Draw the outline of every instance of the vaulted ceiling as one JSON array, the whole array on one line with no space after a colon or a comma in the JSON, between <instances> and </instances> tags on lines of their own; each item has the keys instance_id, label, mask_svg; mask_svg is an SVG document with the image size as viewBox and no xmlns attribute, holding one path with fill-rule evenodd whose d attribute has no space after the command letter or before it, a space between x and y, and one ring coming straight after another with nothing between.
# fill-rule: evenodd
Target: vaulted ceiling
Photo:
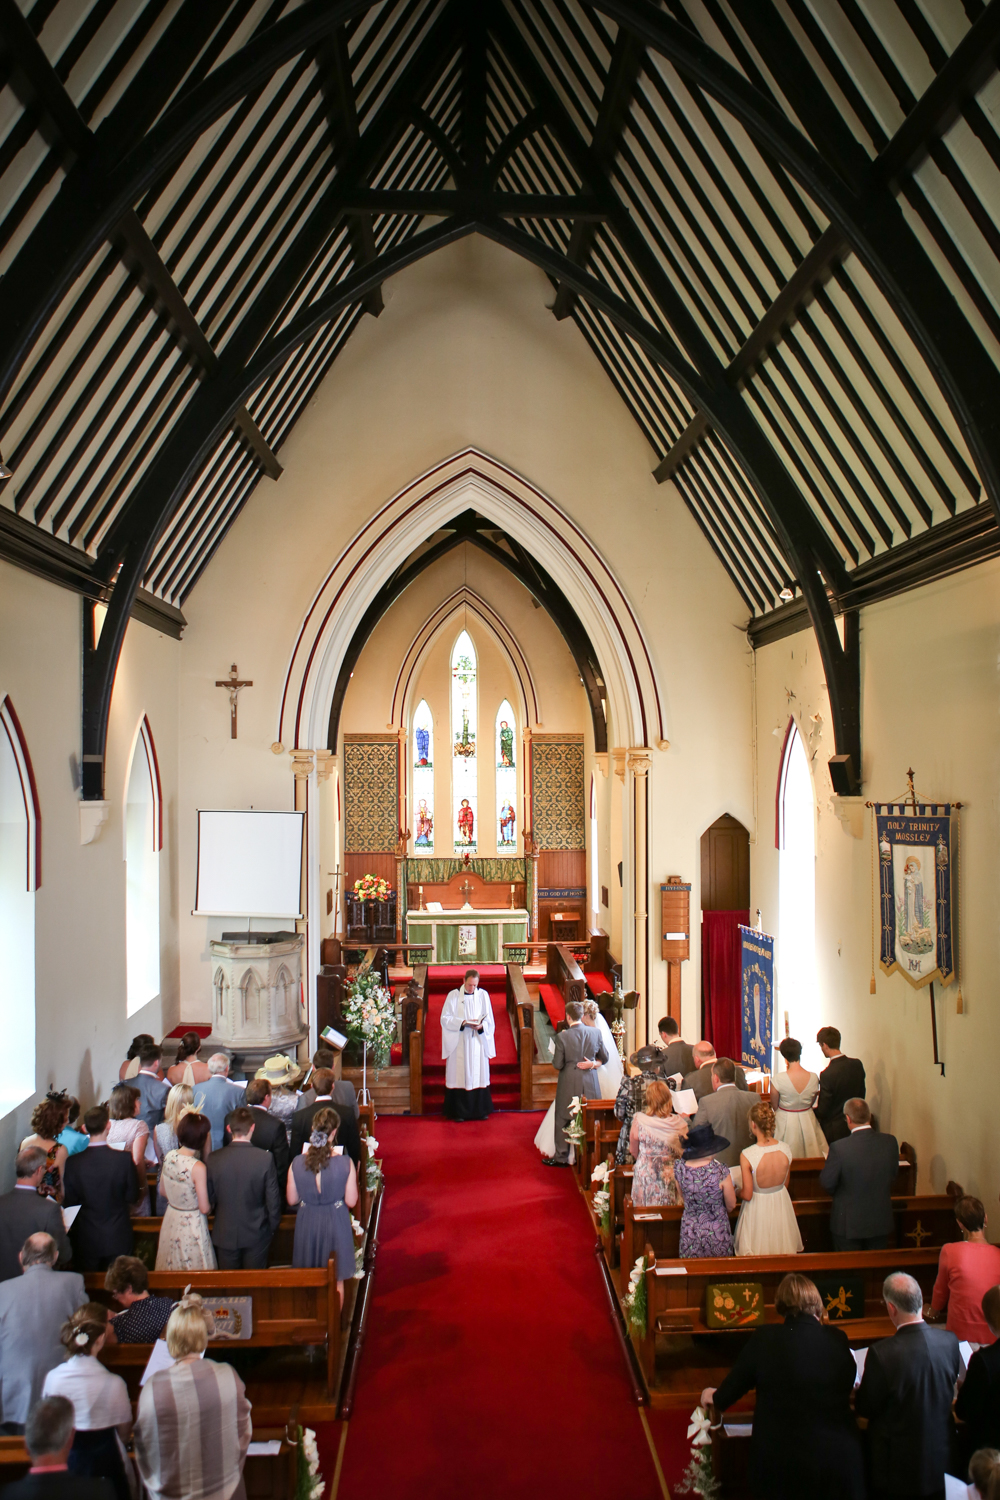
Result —
<instances>
[{"instance_id":1,"label":"vaulted ceiling","mask_svg":"<svg viewBox=\"0 0 1000 1500\"><path fill-rule=\"evenodd\" d=\"M180 608L256 484L278 478L283 441L362 317L379 315L384 278L459 236L481 232L539 265L553 281L552 314L573 319L648 440L657 479L671 479L744 600L756 640L812 620L824 655L839 749L860 766L856 607L870 599L999 551L995 509L1000 499L1000 92L1000 0L303 0L0 0L0 448L12 477L0 483L0 553L109 603L104 633L88 643L84 675L85 795L98 796L113 671L130 612L178 623Z\"/></svg>"}]
</instances>

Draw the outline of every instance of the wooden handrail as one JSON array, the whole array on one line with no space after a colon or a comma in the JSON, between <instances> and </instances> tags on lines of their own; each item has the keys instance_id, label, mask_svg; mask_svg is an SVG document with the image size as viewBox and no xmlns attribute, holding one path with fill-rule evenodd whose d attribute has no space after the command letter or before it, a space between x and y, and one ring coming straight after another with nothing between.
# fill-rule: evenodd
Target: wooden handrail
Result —
<instances>
[{"instance_id":1,"label":"wooden handrail","mask_svg":"<svg viewBox=\"0 0 1000 1500\"><path fill-rule=\"evenodd\" d=\"M533 1101L533 1068L535 1044L533 1016L534 1008L525 983L521 966L516 964L508 964L506 971L507 1010L516 1035L520 1065L520 1089L522 1110L531 1109Z\"/></svg>"},{"instance_id":2,"label":"wooden handrail","mask_svg":"<svg viewBox=\"0 0 1000 1500\"><path fill-rule=\"evenodd\" d=\"M417 1026L409 1035L409 1077L410 1111L411 1115L419 1115L423 1114L422 1085L423 1053L424 1032L423 1028L424 1014L422 1008L418 1013Z\"/></svg>"}]
</instances>

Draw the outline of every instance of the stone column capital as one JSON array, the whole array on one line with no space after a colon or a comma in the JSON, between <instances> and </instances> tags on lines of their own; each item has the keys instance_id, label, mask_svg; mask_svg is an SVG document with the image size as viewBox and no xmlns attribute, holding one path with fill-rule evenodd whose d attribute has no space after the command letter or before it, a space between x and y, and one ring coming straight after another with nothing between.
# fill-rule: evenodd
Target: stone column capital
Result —
<instances>
[{"instance_id":1,"label":"stone column capital","mask_svg":"<svg viewBox=\"0 0 1000 1500\"><path fill-rule=\"evenodd\" d=\"M646 747L631 747L627 753L627 766L637 777L645 777L651 768L652 758L652 750Z\"/></svg>"},{"instance_id":2,"label":"stone column capital","mask_svg":"<svg viewBox=\"0 0 1000 1500\"><path fill-rule=\"evenodd\" d=\"M297 747L289 752L292 764L293 777L298 781L304 781L309 779L314 768L314 751Z\"/></svg>"}]
</instances>

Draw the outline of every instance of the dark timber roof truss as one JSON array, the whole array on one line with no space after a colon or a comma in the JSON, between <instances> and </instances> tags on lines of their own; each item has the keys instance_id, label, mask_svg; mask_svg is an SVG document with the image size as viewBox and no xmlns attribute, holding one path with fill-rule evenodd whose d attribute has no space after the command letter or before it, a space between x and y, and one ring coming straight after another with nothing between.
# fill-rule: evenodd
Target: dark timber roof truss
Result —
<instances>
[{"instance_id":1,"label":"dark timber roof truss","mask_svg":"<svg viewBox=\"0 0 1000 1500\"><path fill-rule=\"evenodd\" d=\"M554 317L572 317L646 436L656 477L675 486L745 602L754 641L812 622L824 657L838 751L861 769L856 612L860 604L996 552L1000 472L1000 136L997 132L999 0L520 0L0 0L0 446L13 478L0 482L0 550L109 607L84 662L84 793L102 795L105 732L115 667L130 613L177 624L180 608L259 480L279 478L281 445L362 316L379 316L384 279L463 234L482 233L535 263L552 279Z\"/></svg>"}]
</instances>

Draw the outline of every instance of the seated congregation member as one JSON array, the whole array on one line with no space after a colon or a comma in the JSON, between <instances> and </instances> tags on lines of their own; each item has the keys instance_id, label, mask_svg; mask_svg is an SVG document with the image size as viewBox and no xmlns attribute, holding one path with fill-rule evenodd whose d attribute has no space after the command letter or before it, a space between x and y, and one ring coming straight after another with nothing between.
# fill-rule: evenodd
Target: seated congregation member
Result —
<instances>
[{"instance_id":1,"label":"seated congregation member","mask_svg":"<svg viewBox=\"0 0 1000 1500\"><path fill-rule=\"evenodd\" d=\"M22 1276L0 1283L0 1431L20 1432L50 1370L62 1362L61 1330L67 1318L87 1300L82 1276L73 1272L56 1272L57 1246L49 1234L37 1233L30 1236L20 1251Z\"/></svg>"},{"instance_id":2,"label":"seated congregation member","mask_svg":"<svg viewBox=\"0 0 1000 1500\"><path fill-rule=\"evenodd\" d=\"M159 1238L155 1270L193 1270L216 1269L216 1262L207 1224L207 1216L210 1210L206 1165L201 1156L210 1131L207 1116L192 1110L180 1116L177 1126L178 1147L164 1158L159 1187L167 1203Z\"/></svg>"},{"instance_id":3,"label":"seated congregation member","mask_svg":"<svg viewBox=\"0 0 1000 1500\"><path fill-rule=\"evenodd\" d=\"M107 1340L109 1329L108 1308L96 1303L87 1303L72 1314L61 1330L61 1340L67 1351L67 1359L47 1374L42 1391L43 1399L61 1395L72 1402L74 1413L75 1438L68 1457L69 1472L80 1477L108 1479L118 1500L132 1500L125 1472L128 1461L122 1446L132 1432L132 1407L124 1380L106 1369L97 1357Z\"/></svg>"},{"instance_id":4,"label":"seated congregation member","mask_svg":"<svg viewBox=\"0 0 1000 1500\"><path fill-rule=\"evenodd\" d=\"M129 1081L137 1075L141 1065L140 1054L144 1046L153 1045L156 1040L149 1034L138 1034L133 1038L127 1053L125 1062L121 1066L119 1074L119 1081Z\"/></svg>"},{"instance_id":5,"label":"seated congregation member","mask_svg":"<svg viewBox=\"0 0 1000 1500\"><path fill-rule=\"evenodd\" d=\"M690 1125L681 1158L674 1166L675 1180L685 1203L680 1228L680 1258L701 1258L733 1255L733 1237L728 1214L736 1207L736 1194L729 1169L718 1159L719 1153L728 1147L728 1140L716 1135L711 1125Z\"/></svg>"},{"instance_id":6,"label":"seated congregation member","mask_svg":"<svg viewBox=\"0 0 1000 1500\"><path fill-rule=\"evenodd\" d=\"M319 1111L332 1108L333 1073L329 1070L319 1070L313 1077L316 1098L312 1104L296 1111L292 1118L291 1144L290 1151L292 1160L302 1152L312 1132L314 1118ZM356 1166L360 1164L360 1135L357 1122L348 1111L342 1115L337 1111L340 1124L337 1139Z\"/></svg>"},{"instance_id":7,"label":"seated congregation member","mask_svg":"<svg viewBox=\"0 0 1000 1500\"><path fill-rule=\"evenodd\" d=\"M57 1245L59 1264L64 1267L71 1259L70 1245L64 1228L62 1212L57 1204L50 1198L40 1196L37 1191L46 1167L46 1153L39 1147L30 1147L19 1152L15 1162L16 1180L14 1188L0 1197L0 1283L21 1275L19 1254L28 1236L40 1231L51 1235Z\"/></svg>"},{"instance_id":8,"label":"seated congregation member","mask_svg":"<svg viewBox=\"0 0 1000 1500\"><path fill-rule=\"evenodd\" d=\"M629 1065L638 1071L624 1075L615 1098L614 1115L622 1122L615 1154L615 1162L619 1165L632 1161L629 1146L632 1122L635 1114L642 1109L646 1089L653 1081L665 1081L662 1052L652 1045L646 1045L630 1055Z\"/></svg>"},{"instance_id":9,"label":"seated congregation member","mask_svg":"<svg viewBox=\"0 0 1000 1500\"><path fill-rule=\"evenodd\" d=\"M803 1244L794 1209L787 1187L792 1155L788 1144L775 1139L775 1113L769 1104L762 1099L749 1110L749 1126L755 1142L741 1152L739 1160L742 1176L742 1205L734 1236L736 1256L794 1254L802 1252Z\"/></svg>"},{"instance_id":10,"label":"seated congregation member","mask_svg":"<svg viewBox=\"0 0 1000 1500\"><path fill-rule=\"evenodd\" d=\"M252 1111L242 1106L228 1117L229 1144L209 1156L206 1166L209 1198L215 1216L211 1235L219 1268L225 1270L266 1268L268 1249L281 1219L281 1203L274 1163L271 1154L254 1144L256 1125Z\"/></svg>"},{"instance_id":11,"label":"seated congregation member","mask_svg":"<svg viewBox=\"0 0 1000 1500\"><path fill-rule=\"evenodd\" d=\"M312 1072L308 1081L310 1085L299 1096L299 1108L303 1108L315 1102L317 1097L313 1081L316 1072L320 1070L334 1071L334 1053L325 1047L318 1049L312 1056ZM332 1104L342 1116L348 1107L357 1121L359 1117L359 1108L356 1089L348 1080L335 1079L331 1096Z\"/></svg>"},{"instance_id":12,"label":"seated congregation member","mask_svg":"<svg viewBox=\"0 0 1000 1500\"><path fill-rule=\"evenodd\" d=\"M726 1137L727 1147L719 1153L719 1160L729 1167L737 1166L741 1152L751 1145L753 1140L749 1125L749 1113L754 1096L736 1085L736 1066L730 1059L717 1059L712 1066L711 1075L713 1092L702 1097L693 1124L700 1126L710 1125L718 1136Z\"/></svg>"},{"instance_id":13,"label":"seated congregation member","mask_svg":"<svg viewBox=\"0 0 1000 1500\"><path fill-rule=\"evenodd\" d=\"M993 1286L986 1291L981 1301L981 1314L990 1339L973 1353L955 1405L955 1415L958 1420L960 1452L966 1453L981 1448L1000 1448L1000 1325L1000 1286Z\"/></svg>"},{"instance_id":14,"label":"seated congregation member","mask_svg":"<svg viewBox=\"0 0 1000 1500\"><path fill-rule=\"evenodd\" d=\"M623 1065L607 1021L601 1013L596 1001L589 999L584 1002L584 1024L599 1032L609 1059L596 1070L597 1097L601 1099L615 1099L624 1071Z\"/></svg>"},{"instance_id":15,"label":"seated congregation member","mask_svg":"<svg viewBox=\"0 0 1000 1500\"><path fill-rule=\"evenodd\" d=\"M207 1082L194 1087L195 1106L208 1118L211 1131L211 1149L220 1149L225 1143L225 1117L244 1103L245 1085L230 1080L228 1076L230 1062L226 1053L216 1053L209 1058L208 1065L210 1076Z\"/></svg>"},{"instance_id":16,"label":"seated congregation member","mask_svg":"<svg viewBox=\"0 0 1000 1500\"><path fill-rule=\"evenodd\" d=\"M302 1078L302 1070L286 1055L278 1054L267 1059L255 1075L256 1079L268 1083L271 1091L271 1101L268 1112L284 1126L289 1145L291 1141L291 1120L300 1106L298 1088Z\"/></svg>"},{"instance_id":17,"label":"seated congregation member","mask_svg":"<svg viewBox=\"0 0 1000 1500\"><path fill-rule=\"evenodd\" d=\"M200 1059L201 1038L196 1031L189 1030L183 1034L178 1045L174 1064L165 1073L166 1081L172 1086L184 1084L190 1087L197 1083L205 1083L210 1076L208 1065Z\"/></svg>"},{"instance_id":18,"label":"seated congregation member","mask_svg":"<svg viewBox=\"0 0 1000 1500\"><path fill-rule=\"evenodd\" d=\"M653 1044L664 1053L663 1060L667 1077L680 1073L683 1077L693 1072L696 1066L693 1047L680 1037L678 1022L672 1017L667 1016L658 1021L658 1036Z\"/></svg>"},{"instance_id":19,"label":"seated congregation member","mask_svg":"<svg viewBox=\"0 0 1000 1500\"><path fill-rule=\"evenodd\" d=\"M860 1060L849 1058L840 1051L841 1033L833 1026L821 1028L815 1039L829 1063L819 1076L819 1091L816 1108L817 1119L828 1143L847 1138L848 1128L844 1118L844 1109L848 1100L856 1098L864 1101L866 1090L865 1070Z\"/></svg>"},{"instance_id":20,"label":"seated congregation member","mask_svg":"<svg viewBox=\"0 0 1000 1500\"><path fill-rule=\"evenodd\" d=\"M89 1139L85 1132L79 1128L81 1112L79 1100L72 1096L67 1096L66 1102L67 1106L66 1123L57 1138L59 1145L64 1146L69 1157L87 1148Z\"/></svg>"},{"instance_id":21,"label":"seated congregation member","mask_svg":"<svg viewBox=\"0 0 1000 1500\"><path fill-rule=\"evenodd\" d=\"M83 1121L89 1137L88 1150L71 1158L67 1164L65 1182L65 1202L67 1207L81 1205L70 1229L74 1267L81 1271L104 1270L116 1255L133 1253L131 1210L139 1197L140 1181L130 1154L111 1149L108 1140L110 1121L107 1106L98 1104L86 1112Z\"/></svg>"},{"instance_id":22,"label":"seated congregation member","mask_svg":"<svg viewBox=\"0 0 1000 1500\"><path fill-rule=\"evenodd\" d=\"M819 1092L819 1077L800 1066L801 1043L792 1038L784 1038L777 1047L786 1064L785 1070L771 1076L770 1102L777 1112L775 1138L790 1147L793 1158L816 1157L827 1155L828 1144L816 1117L813 1106Z\"/></svg>"},{"instance_id":23,"label":"seated congregation member","mask_svg":"<svg viewBox=\"0 0 1000 1500\"><path fill-rule=\"evenodd\" d=\"M894 1228L891 1195L898 1173L899 1151L897 1138L872 1130L870 1109L862 1098L849 1099L843 1109L849 1136L833 1141L819 1179L821 1187L832 1195L830 1222L835 1251L887 1249Z\"/></svg>"},{"instance_id":24,"label":"seated congregation member","mask_svg":"<svg viewBox=\"0 0 1000 1500\"><path fill-rule=\"evenodd\" d=\"M926 1325L922 1317L923 1295L917 1280L899 1271L886 1277L882 1291L890 1320L896 1330L893 1337L877 1340L869 1346L862 1379L855 1398L855 1412L867 1419L872 1500L902 1497L911 1500L942 1495L950 1456L951 1407L960 1366L958 1341L952 1333Z\"/></svg>"},{"instance_id":25,"label":"seated congregation member","mask_svg":"<svg viewBox=\"0 0 1000 1500\"><path fill-rule=\"evenodd\" d=\"M63 1202L65 1164L68 1157L68 1150L58 1140L68 1118L68 1096L61 1092L52 1091L34 1108L31 1118L32 1133L21 1142L19 1150L37 1146L46 1153L46 1166L37 1190L40 1195L53 1198L59 1203Z\"/></svg>"},{"instance_id":26,"label":"seated congregation member","mask_svg":"<svg viewBox=\"0 0 1000 1500\"><path fill-rule=\"evenodd\" d=\"M70 1472L67 1461L75 1439L73 1405L66 1398L58 1396L36 1402L28 1418L24 1436L25 1444L31 1459L31 1468L23 1478L2 1488L3 1500L115 1500L115 1492L108 1480L82 1478Z\"/></svg>"},{"instance_id":27,"label":"seated congregation member","mask_svg":"<svg viewBox=\"0 0 1000 1500\"><path fill-rule=\"evenodd\" d=\"M146 1149L150 1131L140 1116L141 1098L138 1090L132 1085L120 1083L113 1088L108 1103L110 1119L107 1143L117 1150L127 1151L133 1161L140 1186L139 1197L132 1209L133 1216L148 1216L150 1211L146 1177Z\"/></svg>"},{"instance_id":28,"label":"seated congregation member","mask_svg":"<svg viewBox=\"0 0 1000 1500\"><path fill-rule=\"evenodd\" d=\"M250 1112L254 1125L253 1145L268 1152L272 1157L281 1201L284 1202L284 1192L290 1158L289 1142L283 1124L268 1111L271 1100L271 1087L266 1081L255 1078L248 1083L245 1093L245 1106ZM227 1119L227 1142L229 1138L229 1123Z\"/></svg>"},{"instance_id":29,"label":"seated congregation member","mask_svg":"<svg viewBox=\"0 0 1000 1500\"><path fill-rule=\"evenodd\" d=\"M243 1468L251 1435L251 1411L242 1380L229 1363L201 1357L214 1330L214 1319L197 1294L186 1293L170 1316L164 1337L175 1364L154 1374L141 1389L134 1435L136 1460L149 1500L245 1500Z\"/></svg>"},{"instance_id":30,"label":"seated congregation member","mask_svg":"<svg viewBox=\"0 0 1000 1500\"><path fill-rule=\"evenodd\" d=\"M693 1045L694 1068L683 1078L682 1087L693 1091L699 1102L713 1092L713 1069L717 1061L726 1061L734 1070L733 1081L737 1089L743 1092L749 1092L744 1070L731 1059L718 1059L713 1044L706 1041L701 1041Z\"/></svg>"},{"instance_id":31,"label":"seated congregation member","mask_svg":"<svg viewBox=\"0 0 1000 1500\"><path fill-rule=\"evenodd\" d=\"M753 1389L756 1393L750 1452L749 1476L752 1495L777 1500L866 1500L865 1476L860 1434L850 1404L857 1369L845 1332L823 1324L823 1300L815 1284L802 1274L790 1273L777 1285L774 1308L783 1322L755 1328L722 1385L702 1391L701 1406L723 1412Z\"/></svg>"},{"instance_id":32,"label":"seated congregation member","mask_svg":"<svg viewBox=\"0 0 1000 1500\"><path fill-rule=\"evenodd\" d=\"M139 1116L145 1124L150 1135L163 1118L165 1103L170 1086L163 1077L161 1064L162 1052L159 1046L151 1042L143 1045L139 1055L140 1066L138 1072L127 1081L139 1091L141 1097Z\"/></svg>"},{"instance_id":33,"label":"seated congregation member","mask_svg":"<svg viewBox=\"0 0 1000 1500\"><path fill-rule=\"evenodd\" d=\"M991 1344L996 1336L983 1317L983 1299L988 1290L1000 1283L1000 1248L988 1243L986 1237L987 1216L982 1202L974 1197L964 1196L955 1203L955 1214L963 1235L961 1242L944 1244L940 1249L938 1273L931 1297L931 1309L937 1314L947 1308L946 1327L960 1339L976 1345Z\"/></svg>"},{"instance_id":34,"label":"seated congregation member","mask_svg":"<svg viewBox=\"0 0 1000 1500\"><path fill-rule=\"evenodd\" d=\"M968 1464L969 1485L968 1490L968 1500L1000 1500L1000 1452L993 1448L982 1448L973 1453Z\"/></svg>"},{"instance_id":35,"label":"seated congregation member","mask_svg":"<svg viewBox=\"0 0 1000 1500\"><path fill-rule=\"evenodd\" d=\"M186 1110L193 1110L193 1089L187 1085L178 1084L171 1087L166 1099L163 1122L154 1127L153 1138L154 1150L158 1165L157 1204L157 1213L161 1216L165 1213L167 1205L160 1186L159 1177L162 1173L162 1165L167 1153L178 1148L176 1129L177 1121Z\"/></svg>"},{"instance_id":36,"label":"seated congregation member","mask_svg":"<svg viewBox=\"0 0 1000 1500\"><path fill-rule=\"evenodd\" d=\"M656 1081L647 1086L642 1110L633 1116L629 1148L635 1163L631 1194L635 1206L649 1206L678 1203L679 1196L675 1180L674 1163L682 1148L688 1127L687 1119L673 1111L671 1092L666 1082Z\"/></svg>"},{"instance_id":37,"label":"seated congregation member","mask_svg":"<svg viewBox=\"0 0 1000 1500\"><path fill-rule=\"evenodd\" d=\"M353 1163L347 1153L335 1154L335 1144L341 1122L336 1111L329 1107L321 1107L314 1117L312 1130L306 1152L293 1157L288 1175L286 1192L288 1205L297 1206L293 1250L293 1267L325 1267L330 1257L335 1255L338 1289L343 1302L343 1282L354 1274L355 1262L350 1210L358 1203L357 1175Z\"/></svg>"},{"instance_id":38,"label":"seated congregation member","mask_svg":"<svg viewBox=\"0 0 1000 1500\"><path fill-rule=\"evenodd\" d=\"M174 1304L171 1297L151 1296L148 1289L148 1272L144 1263L136 1257L120 1256L115 1259L107 1270L104 1285L123 1310L112 1316L114 1338L119 1343L151 1343L160 1338Z\"/></svg>"}]
</instances>

